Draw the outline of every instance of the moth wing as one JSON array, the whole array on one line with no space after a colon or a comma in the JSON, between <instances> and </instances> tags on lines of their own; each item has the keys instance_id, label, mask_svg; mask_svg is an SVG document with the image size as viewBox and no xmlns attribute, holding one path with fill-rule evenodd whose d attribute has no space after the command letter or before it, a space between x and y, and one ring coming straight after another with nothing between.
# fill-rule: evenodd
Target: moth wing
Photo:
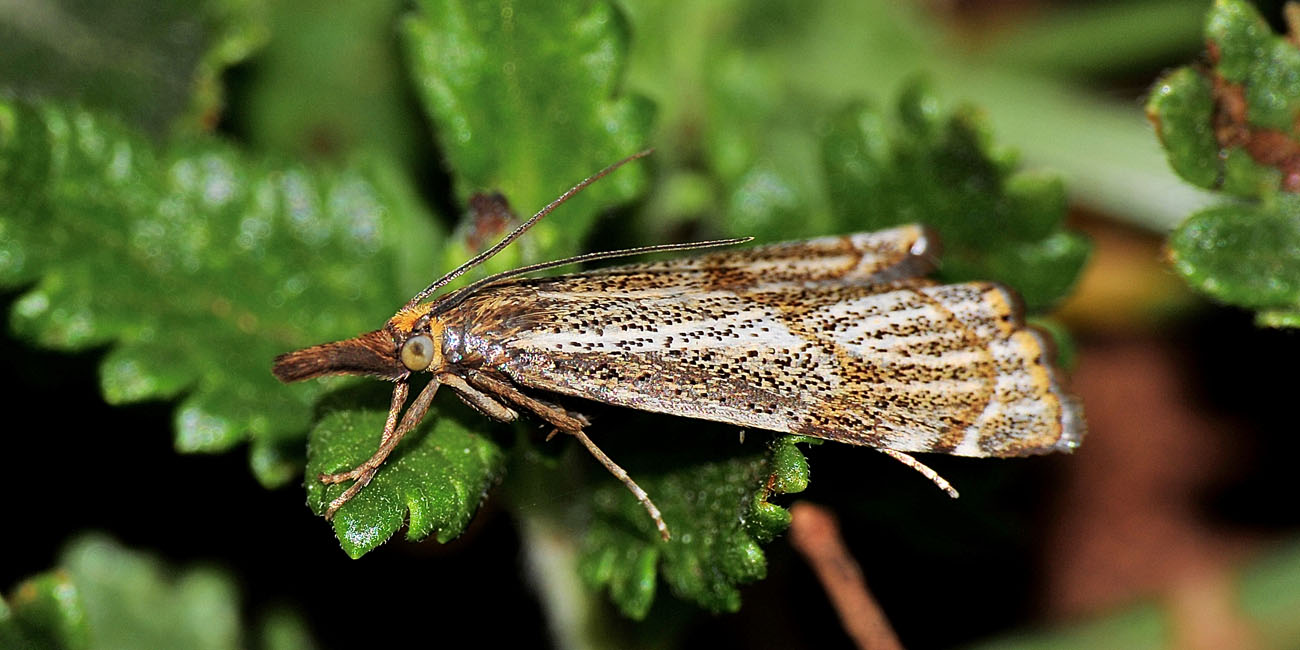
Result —
<instances>
[{"instance_id":1,"label":"moth wing","mask_svg":"<svg viewBox=\"0 0 1300 650\"><path fill-rule=\"evenodd\" d=\"M879 284L925 275L934 269L939 251L939 239L926 227L912 224L885 230L786 242L647 263L634 264L595 270L581 275L636 274L659 275L668 274L683 278L707 275L714 282L721 281L737 287L797 283Z\"/></svg>"},{"instance_id":2,"label":"moth wing","mask_svg":"<svg viewBox=\"0 0 1300 650\"><path fill-rule=\"evenodd\" d=\"M1014 456L1072 449L1084 434L1079 405L1062 390L1042 336L1023 325L1014 295L1000 286L984 283L941 285L920 278L884 284L818 283L816 271L802 272L803 282L794 282L774 268L757 284L702 279L718 274L686 272L587 274L524 281L488 290L495 304L511 304L510 330L473 334L500 342L488 362L522 386L645 410L904 451L933 451L972 456ZM889 273L897 264L868 272Z\"/></svg>"},{"instance_id":3,"label":"moth wing","mask_svg":"<svg viewBox=\"0 0 1300 650\"><path fill-rule=\"evenodd\" d=\"M835 309L871 313L854 324L828 327L823 335L836 346L841 380L835 397L821 400L808 418L800 419L801 432L838 440L870 444L900 451L939 452L965 456L1017 456L1074 450L1086 431L1079 402L1067 393L1052 362L1053 350L1042 332L1025 326L1019 299L1009 290L997 284L975 282L947 285L927 283L843 303ZM867 436L861 434L865 424L875 424Z\"/></svg>"}]
</instances>

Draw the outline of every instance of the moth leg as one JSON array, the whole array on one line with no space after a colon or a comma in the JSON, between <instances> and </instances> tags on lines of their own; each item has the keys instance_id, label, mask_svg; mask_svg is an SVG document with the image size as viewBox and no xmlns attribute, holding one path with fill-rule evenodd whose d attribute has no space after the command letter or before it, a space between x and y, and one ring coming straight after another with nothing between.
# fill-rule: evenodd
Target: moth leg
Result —
<instances>
[{"instance_id":1,"label":"moth leg","mask_svg":"<svg viewBox=\"0 0 1300 650\"><path fill-rule=\"evenodd\" d=\"M614 462L579 429L567 432L576 437L601 464L627 487L647 511L654 521L662 538L666 543L670 538L670 533L660 511L651 500L646 492L628 475L626 471Z\"/></svg>"},{"instance_id":2,"label":"moth leg","mask_svg":"<svg viewBox=\"0 0 1300 650\"><path fill-rule=\"evenodd\" d=\"M381 439L381 445L370 459L348 472L332 475L321 475L320 480L327 483L338 483L355 474L355 482L328 505L325 514L326 521L332 519L337 510L349 501L369 483L378 469L405 435L421 421L426 413L440 384L436 377L424 388L412 403L392 433ZM395 390L393 406L390 410L389 418L391 422L400 408ZM341 475L345 478L332 480Z\"/></svg>"},{"instance_id":3,"label":"moth leg","mask_svg":"<svg viewBox=\"0 0 1300 650\"><path fill-rule=\"evenodd\" d=\"M670 540L670 533L660 511L641 487L629 476L627 472L606 455L582 430L589 423L584 416L570 413L560 407L526 395L508 383L485 374L476 372L468 375L467 379L487 390L533 412L559 430L574 436L583 444L597 461L626 486L647 511L664 541Z\"/></svg>"},{"instance_id":4,"label":"moth leg","mask_svg":"<svg viewBox=\"0 0 1300 650\"><path fill-rule=\"evenodd\" d=\"M401 409L409 394L409 384L405 382L395 384L389 412L381 438L380 445L381 449L390 440L396 430ZM318 477L320 481L327 484L334 484L349 480L354 480L359 477L364 470L364 464L350 471L327 475L322 474Z\"/></svg>"},{"instance_id":5,"label":"moth leg","mask_svg":"<svg viewBox=\"0 0 1300 650\"><path fill-rule=\"evenodd\" d=\"M496 396L507 400L534 413L543 420L561 430L570 433L581 429L589 423L583 416L570 413L561 407L524 394L511 384L481 372L470 371L465 378L477 387Z\"/></svg>"},{"instance_id":6,"label":"moth leg","mask_svg":"<svg viewBox=\"0 0 1300 650\"><path fill-rule=\"evenodd\" d=\"M888 449L879 449L877 450L893 458L917 471L930 480L941 489L948 493L951 498L958 498L958 493L952 485L935 471L906 453Z\"/></svg>"},{"instance_id":7,"label":"moth leg","mask_svg":"<svg viewBox=\"0 0 1300 650\"><path fill-rule=\"evenodd\" d=\"M591 422L585 415L579 413L564 411L570 416L578 420L582 423L582 428L590 426ZM557 435L564 430L557 426L552 428L544 440L545 442L549 442ZM549 406L553 406L548 403L537 400ZM558 410L561 407L555 406Z\"/></svg>"},{"instance_id":8,"label":"moth leg","mask_svg":"<svg viewBox=\"0 0 1300 650\"><path fill-rule=\"evenodd\" d=\"M453 389L460 398L467 404L484 415L503 422L512 422L518 418L518 413L486 394L469 385L466 381L457 375L449 374L443 374L438 377L439 381Z\"/></svg>"}]
</instances>

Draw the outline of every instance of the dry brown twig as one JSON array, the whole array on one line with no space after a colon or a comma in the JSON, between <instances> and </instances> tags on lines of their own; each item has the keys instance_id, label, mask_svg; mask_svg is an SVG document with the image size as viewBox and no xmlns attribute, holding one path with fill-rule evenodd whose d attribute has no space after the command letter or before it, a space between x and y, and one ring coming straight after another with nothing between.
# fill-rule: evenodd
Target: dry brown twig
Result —
<instances>
[{"instance_id":1,"label":"dry brown twig","mask_svg":"<svg viewBox=\"0 0 1300 650\"><path fill-rule=\"evenodd\" d=\"M849 553L842 539L836 518L827 508L807 502L799 502L790 507L792 518L790 530L791 543L807 560L818 577L837 612L847 633L862 650L899 650L903 647L882 611L868 589L860 567Z\"/></svg>"}]
</instances>

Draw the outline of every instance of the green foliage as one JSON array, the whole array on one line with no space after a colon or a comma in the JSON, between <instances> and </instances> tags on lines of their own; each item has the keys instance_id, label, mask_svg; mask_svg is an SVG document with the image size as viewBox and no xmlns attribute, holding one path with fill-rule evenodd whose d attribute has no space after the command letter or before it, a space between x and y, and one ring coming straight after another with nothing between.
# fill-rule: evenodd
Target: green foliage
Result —
<instances>
[{"instance_id":1,"label":"green foliage","mask_svg":"<svg viewBox=\"0 0 1300 650\"><path fill-rule=\"evenodd\" d=\"M124 548L102 536L90 535L75 541L62 555L58 569L26 580L12 591L7 602L0 599L0 643L1 647L37 650L124 650L134 648L190 648L196 650L236 649L246 647L239 605L239 593L230 577L212 568L171 569L155 558ZM312 647L312 642L295 616L281 610L264 620L261 647L273 650Z\"/></svg>"},{"instance_id":2,"label":"green foliage","mask_svg":"<svg viewBox=\"0 0 1300 650\"><path fill-rule=\"evenodd\" d=\"M1211 57L1214 62L1213 73L1226 82L1240 85L1244 92L1247 122L1250 126L1278 130L1289 133L1295 129L1295 118L1300 109L1300 54L1295 45L1284 37L1273 34L1256 9L1247 0L1217 0L1207 18L1205 37L1212 47Z\"/></svg>"},{"instance_id":3,"label":"green foliage","mask_svg":"<svg viewBox=\"0 0 1300 650\"><path fill-rule=\"evenodd\" d=\"M1294 121L1300 110L1300 53L1292 42L1274 33L1247 0L1217 0L1206 18L1205 37L1211 48L1212 68L1183 67L1169 73L1155 85L1146 109L1166 150L1171 166L1186 180L1199 186L1243 197L1259 198L1282 189L1295 190L1296 179L1287 178L1286 160L1271 160L1269 150L1283 145L1281 139L1265 144L1263 138L1289 138L1293 144L1296 139Z\"/></svg>"},{"instance_id":4,"label":"green foliage","mask_svg":"<svg viewBox=\"0 0 1300 650\"><path fill-rule=\"evenodd\" d=\"M350 152L361 151L416 170L420 160L429 150L428 138L423 136L421 119L409 90L393 25L407 8L402 0L351 1L322 3L311 0L281 0L268 4L272 34L254 62L245 71L248 77L241 96L238 117L249 144L297 158L345 160Z\"/></svg>"},{"instance_id":5,"label":"green foliage","mask_svg":"<svg viewBox=\"0 0 1300 650\"><path fill-rule=\"evenodd\" d=\"M114 111L133 126L160 137L173 127L189 131L212 127L222 106L224 92L218 76L229 66L242 61L267 38L268 30L260 3L247 0L142 0L130 2L65 1L19 5L0 15L0 43L4 43L5 56L0 57L0 87L18 96L73 102L88 108Z\"/></svg>"},{"instance_id":6,"label":"green foliage","mask_svg":"<svg viewBox=\"0 0 1300 650\"><path fill-rule=\"evenodd\" d=\"M1155 86L1147 105L1148 114L1152 117L1173 169L1186 180L1201 187L1212 188L1217 186L1223 175L1219 153L1220 148L1214 133L1212 121L1214 101L1211 81L1193 67L1184 67L1169 73Z\"/></svg>"},{"instance_id":7,"label":"green foliage","mask_svg":"<svg viewBox=\"0 0 1300 650\"><path fill-rule=\"evenodd\" d=\"M766 575L766 561L760 545L771 541L788 527L791 518L787 510L768 501L774 495L802 492L808 484L808 463L795 444L802 442L820 442L795 436L778 436L767 449L719 460L679 464L659 472L636 472L638 483L653 496L674 536L663 544L645 510L620 483L601 487L595 494L595 517L586 536L580 569L589 584L607 588L612 599L626 615L639 620L647 614L655 596L657 574L661 574L675 596L716 612L735 611L741 607L738 585L761 579Z\"/></svg>"},{"instance_id":8,"label":"green foliage","mask_svg":"<svg viewBox=\"0 0 1300 650\"><path fill-rule=\"evenodd\" d=\"M849 9L831 1L796 11L749 3L667 16L637 2L628 3L635 25L664 34L662 58L670 63L633 70L635 80L668 106L660 138L679 143L685 151L665 152L706 168L707 180L685 172L664 178L644 218L652 224L674 223L674 211L701 211L704 226L729 235L746 235L769 241L922 222L937 228L945 243L940 276L947 280L996 279L1019 289L1031 310L1045 310L1066 294L1076 280L1091 250L1086 238L1063 229L1067 198L1062 180L1054 174L1019 171L1017 154L994 143L983 113L969 106L950 111L928 85L909 78L889 111L856 99L846 86L869 71L859 71L846 59L836 59L833 68L843 73L815 89L807 88L809 70L786 70L787 59L821 51L832 28L821 20L838 21L839 9L855 13L855 25L875 25L869 61L886 58L878 67L888 71L894 57L923 56L923 36L898 29L890 9L859 2ZM704 96L698 113L678 114L675 98L683 86ZM712 187L714 195L701 199L702 188Z\"/></svg>"},{"instance_id":9,"label":"green foliage","mask_svg":"<svg viewBox=\"0 0 1300 650\"><path fill-rule=\"evenodd\" d=\"M446 542L461 534L491 485L499 479L504 468L504 454L495 443L473 432L485 428L483 416L461 409L453 411L454 417L432 408L419 428L410 433L390 457L372 482L334 515L333 526L344 550L355 559L387 541L405 522L408 540L420 540L436 530L439 542ZM387 415L387 408L327 408L310 435L306 485L309 504L318 515L347 485L326 486L314 477L349 470L368 459L375 452ZM370 403L381 407L387 402L379 394Z\"/></svg>"},{"instance_id":10,"label":"green foliage","mask_svg":"<svg viewBox=\"0 0 1300 650\"><path fill-rule=\"evenodd\" d=\"M1209 44L1212 67L1204 69L1189 66L1171 72L1157 83L1146 107L1174 170L1190 183L1254 201L1250 204L1233 203L1193 213L1169 239L1170 255L1178 272L1191 286L1226 303L1256 310L1259 323L1274 326L1300 326L1300 257L1295 254L1300 218L1291 195L1300 190L1300 133L1296 126L1300 113L1300 51L1290 39L1274 34L1255 9L1246 0L1217 0L1207 16L1205 35Z\"/></svg>"},{"instance_id":11,"label":"green foliage","mask_svg":"<svg viewBox=\"0 0 1300 650\"><path fill-rule=\"evenodd\" d=\"M436 128L438 142L452 172L454 186L463 205L472 192L491 188L503 193L517 212L527 215L541 208L581 179L611 163L647 147L653 106L642 97L619 92L629 34L620 14L606 2L561 3L521 2L505 6L468 0L423 0L403 24L404 42L417 91ZM638 165L620 171L565 203L563 220L550 219L531 231L525 246L543 259L573 254L598 213L645 191L645 169ZM476 251L451 247L443 263L450 269ZM520 259L518 249L495 259L491 270L517 266Z\"/></svg>"},{"instance_id":12,"label":"green foliage","mask_svg":"<svg viewBox=\"0 0 1300 650\"><path fill-rule=\"evenodd\" d=\"M1295 251L1300 251L1300 198L1288 195L1260 205L1230 204L1195 213L1171 237L1169 243L1174 267L1192 286L1222 301L1257 310L1268 324L1283 325L1300 316L1300 262Z\"/></svg>"},{"instance_id":13,"label":"green foliage","mask_svg":"<svg viewBox=\"0 0 1300 650\"><path fill-rule=\"evenodd\" d=\"M708 224L717 223L723 215L761 215L766 203L734 203L730 190L751 168L776 181L762 185L803 208L792 216L814 229L828 222L817 170L818 146L812 135L824 110L858 98L890 99L918 73L934 79L934 91L945 109L972 101L985 110L1001 141L1024 152L1027 161L1063 172L1074 201L1164 231L1205 200L1199 193L1169 183L1174 178L1151 143L1149 129L1132 119L1132 107L1121 101L1107 102L1060 79L1023 70L1057 64L1043 59L1044 50L1071 69L1094 68L1115 75L1114 62L1123 53L1141 49L1153 61L1180 55L1201 43L1187 2L1171 0L1084 4L1066 16L1059 2L995 30L980 30L975 53L968 38L945 33L927 6L883 0L817 0L799 3L718 1L673 3L622 0L636 33L628 85L656 100L662 116L655 140L673 167L708 172L708 180L719 184ZM662 233L666 223L658 218L645 226ZM1039 41L1028 53L1017 50L1026 39ZM746 223L740 232L761 234ZM772 218L773 225L792 225Z\"/></svg>"},{"instance_id":14,"label":"green foliage","mask_svg":"<svg viewBox=\"0 0 1300 650\"><path fill-rule=\"evenodd\" d=\"M217 452L250 440L253 468L265 484L280 484L295 474L313 403L326 386L316 381L293 387L279 386L268 370L274 355L302 345L373 329L413 285L397 243L422 242L427 251L433 242L400 177L382 165L366 164L335 171L257 160L213 139L179 142L162 151L113 121L89 112L0 103L0 214L0 287L34 286L17 301L9 323L20 336L45 346L69 350L113 344L99 369L104 397L114 403L183 397L176 413L176 447L183 451Z\"/></svg>"},{"instance_id":15,"label":"green foliage","mask_svg":"<svg viewBox=\"0 0 1300 650\"><path fill-rule=\"evenodd\" d=\"M839 230L871 230L920 221L939 230L944 246L940 276L947 281L998 280L1018 289L1030 310L1042 310L1065 295L1075 282L1091 250L1086 238L1062 228L1067 206L1064 186L1058 177L1036 172L1018 172L1013 154L995 149L978 113L969 108L946 116L937 111L937 101L918 83L903 94L892 119L864 103L851 105L832 116L821 144L832 210Z\"/></svg>"}]
</instances>

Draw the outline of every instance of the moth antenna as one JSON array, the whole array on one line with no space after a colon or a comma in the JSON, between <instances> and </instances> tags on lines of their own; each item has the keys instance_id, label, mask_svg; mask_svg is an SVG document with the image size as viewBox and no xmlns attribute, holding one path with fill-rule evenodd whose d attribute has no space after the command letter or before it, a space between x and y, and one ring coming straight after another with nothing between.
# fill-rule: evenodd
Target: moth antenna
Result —
<instances>
[{"instance_id":1,"label":"moth antenna","mask_svg":"<svg viewBox=\"0 0 1300 650\"><path fill-rule=\"evenodd\" d=\"M404 309L409 309L456 278L495 255L533 226L540 220L580 191L623 165L651 154L654 150L650 148L631 155L610 165L593 175L586 178L552 201L496 244L465 262L433 283L417 294L405 305Z\"/></svg>"},{"instance_id":2,"label":"moth antenna","mask_svg":"<svg viewBox=\"0 0 1300 650\"><path fill-rule=\"evenodd\" d=\"M479 289L504 279L553 268L580 263L660 252L688 250L735 245L753 241L753 236L726 239L684 243L662 244L610 251L588 253L552 261L538 263L505 271L483 278L468 285L446 300L438 304L433 313L443 313L457 306Z\"/></svg>"}]
</instances>

